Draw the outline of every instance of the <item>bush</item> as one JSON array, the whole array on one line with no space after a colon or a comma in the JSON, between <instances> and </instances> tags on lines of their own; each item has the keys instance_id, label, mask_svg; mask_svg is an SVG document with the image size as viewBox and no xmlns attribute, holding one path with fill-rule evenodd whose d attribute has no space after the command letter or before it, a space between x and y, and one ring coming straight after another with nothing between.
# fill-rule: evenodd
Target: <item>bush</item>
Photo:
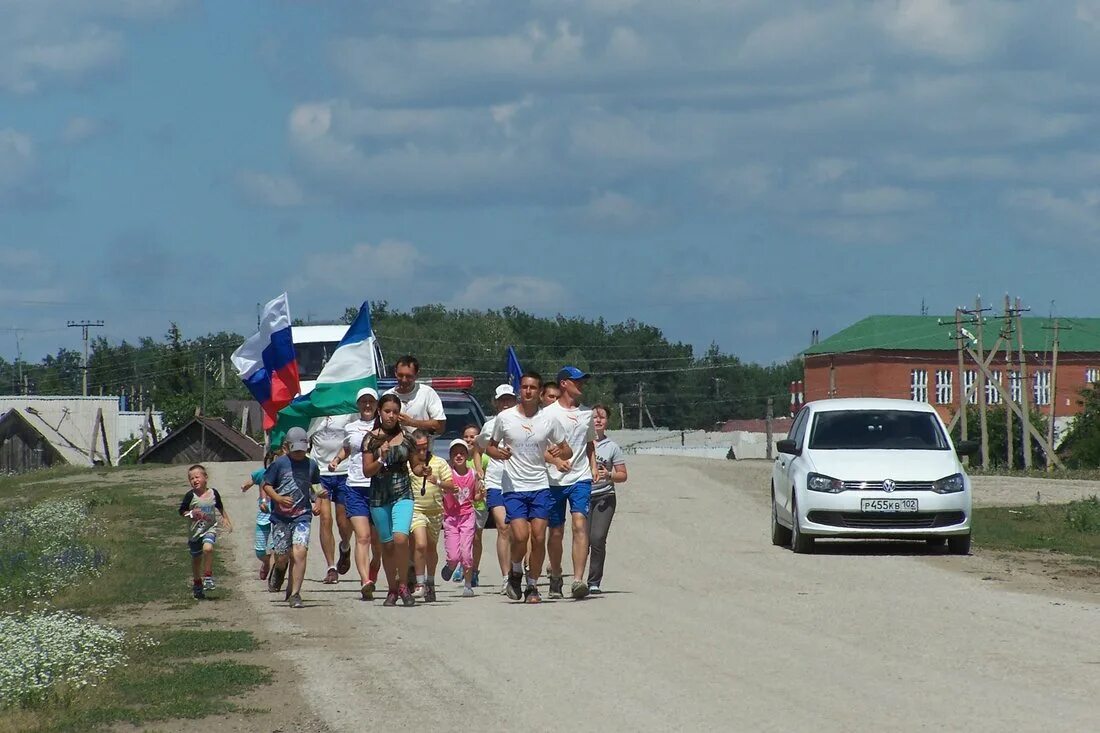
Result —
<instances>
[{"instance_id":1,"label":"bush","mask_svg":"<svg viewBox=\"0 0 1100 733\"><path fill-rule=\"evenodd\" d=\"M1065 521L1074 530L1085 533L1094 533L1100 531L1100 499L1095 494L1085 500L1071 502L1067 507Z\"/></svg>"}]
</instances>

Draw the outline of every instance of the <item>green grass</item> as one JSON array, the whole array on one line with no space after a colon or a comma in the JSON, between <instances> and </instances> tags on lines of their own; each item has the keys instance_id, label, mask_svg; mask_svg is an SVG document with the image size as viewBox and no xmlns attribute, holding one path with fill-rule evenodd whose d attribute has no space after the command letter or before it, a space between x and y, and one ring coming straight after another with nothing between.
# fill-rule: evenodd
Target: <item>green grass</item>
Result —
<instances>
[{"instance_id":1,"label":"green grass","mask_svg":"<svg viewBox=\"0 0 1100 733\"><path fill-rule=\"evenodd\" d=\"M966 470L972 476L1003 476L1021 478L1030 478L1060 480L1086 480L1093 481L1100 480L1100 469L1057 469L1048 472L1043 468L1034 468L1030 470L1010 470L1000 467L994 467L988 470L984 470L979 467L971 467Z\"/></svg>"},{"instance_id":2,"label":"green grass","mask_svg":"<svg viewBox=\"0 0 1100 733\"><path fill-rule=\"evenodd\" d=\"M1093 496L1088 499L1064 504L1043 504L1015 507L978 508L974 511L973 526L973 542L983 549L1049 551L1100 561L1100 498Z\"/></svg>"},{"instance_id":3,"label":"green grass","mask_svg":"<svg viewBox=\"0 0 1100 733\"><path fill-rule=\"evenodd\" d=\"M131 633L153 638L153 646L132 645L127 665L114 669L93 688L76 691L58 690L46 700L28 707L0 709L0 733L9 730L58 731L89 731L125 721L142 727L147 723L237 711L230 698L271 681L269 669L238 661L233 655L254 651L259 645L250 632L212 628L202 608L207 604L190 599L190 560L186 544L187 525L177 514L178 499L156 497L142 491L140 482L127 483L126 471L53 469L30 475L0 478L0 516L19 512L46 499L76 498L86 503L102 531L80 536L80 543L93 545L106 559L97 578L76 578L54 595L44 598L54 608L71 610L106 622L150 602L194 610L194 618L179 619L170 624L133 629ZM0 586L16 581L15 573L38 572L33 566L0 565ZM33 560L38 539L27 537L27 547L4 547L9 553L23 551ZM18 612L25 601L16 597L0 601L0 611ZM225 583L210 595L220 601L228 596ZM215 573L223 577L227 572L215 554Z\"/></svg>"}]
</instances>

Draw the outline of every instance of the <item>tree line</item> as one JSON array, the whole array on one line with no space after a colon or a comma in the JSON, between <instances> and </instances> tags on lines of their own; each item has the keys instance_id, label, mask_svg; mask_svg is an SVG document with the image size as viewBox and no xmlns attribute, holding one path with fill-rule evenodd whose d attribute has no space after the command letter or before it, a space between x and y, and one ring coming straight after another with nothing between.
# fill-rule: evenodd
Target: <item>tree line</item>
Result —
<instances>
[{"instance_id":1,"label":"tree line","mask_svg":"<svg viewBox=\"0 0 1100 733\"><path fill-rule=\"evenodd\" d=\"M506 378L506 348L513 345L523 367L551 378L562 365L572 364L593 374L586 398L612 406L614 428L619 426L619 404L628 427L656 425L676 429L712 428L730 418L763 418L768 397L774 398L776 415L786 414L789 383L803 375L800 359L766 365L744 362L713 344L699 356L690 344L670 341L659 328L634 320L611 324L602 319L537 316L512 307L488 311L453 309L440 305L424 305L402 312L382 301L372 304L372 321L387 363L407 353L419 357L424 376L474 376L474 394L487 409L494 387ZM229 362L229 355L244 340L241 334L222 332L187 338L174 322L160 339L149 337L113 343L101 337L90 342L88 369L89 394L121 395L129 409L163 409L168 426L178 426L200 408L208 415L224 414L226 400L250 399ZM62 348L38 362L11 363L0 358L0 382L14 394L71 395L82 393L81 353L77 350ZM358 310L348 307L339 320L350 324Z\"/></svg>"}]
</instances>

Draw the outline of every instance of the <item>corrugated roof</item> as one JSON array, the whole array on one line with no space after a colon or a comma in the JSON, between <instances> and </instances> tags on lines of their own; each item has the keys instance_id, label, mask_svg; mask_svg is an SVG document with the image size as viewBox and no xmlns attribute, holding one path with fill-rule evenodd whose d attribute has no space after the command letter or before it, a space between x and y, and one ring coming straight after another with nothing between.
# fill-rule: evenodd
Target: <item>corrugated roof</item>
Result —
<instances>
[{"instance_id":1,"label":"corrugated roof","mask_svg":"<svg viewBox=\"0 0 1100 733\"><path fill-rule=\"evenodd\" d=\"M874 350L953 351L957 347L953 338L954 316L900 316L876 315L867 317L804 351L806 356ZM1061 328L1059 339L1061 352L1100 352L1100 318L1058 318ZM1053 319L1025 316L1022 320L1025 350L1039 352L1050 351L1053 339ZM986 349L993 348L1004 321L988 316L984 323L983 341ZM965 330L976 335L976 325L964 325Z\"/></svg>"},{"instance_id":2,"label":"corrugated roof","mask_svg":"<svg viewBox=\"0 0 1100 733\"><path fill-rule=\"evenodd\" d=\"M197 422L203 425L212 435L212 439L219 439L240 454L240 460L248 460L259 461L263 460L263 446L228 425L221 419L209 417L194 417L152 446L138 458L138 463L155 462L156 454L175 441L184 439L189 427Z\"/></svg>"},{"instance_id":3,"label":"corrugated roof","mask_svg":"<svg viewBox=\"0 0 1100 733\"><path fill-rule=\"evenodd\" d=\"M67 462L73 465L91 465L89 452L97 409L103 409L104 424L112 464L118 460L118 398L94 396L40 396L0 395L0 413L17 410L54 446L61 452ZM97 451L102 452L102 445L97 442Z\"/></svg>"}]
</instances>

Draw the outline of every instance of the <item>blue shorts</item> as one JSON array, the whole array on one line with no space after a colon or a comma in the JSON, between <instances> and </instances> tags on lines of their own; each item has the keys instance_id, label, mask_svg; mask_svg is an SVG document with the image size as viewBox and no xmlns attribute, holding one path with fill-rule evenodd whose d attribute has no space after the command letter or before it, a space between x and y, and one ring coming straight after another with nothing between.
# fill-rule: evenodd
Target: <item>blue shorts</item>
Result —
<instances>
[{"instance_id":1,"label":"blue shorts","mask_svg":"<svg viewBox=\"0 0 1100 733\"><path fill-rule=\"evenodd\" d=\"M505 506L503 498L503 491L499 488L487 488L486 504L488 509L491 510L497 507L501 507Z\"/></svg>"},{"instance_id":2,"label":"blue shorts","mask_svg":"<svg viewBox=\"0 0 1100 733\"><path fill-rule=\"evenodd\" d=\"M371 520L370 502L369 498L370 494L370 486L345 486L342 495L343 503L346 515L350 518L355 517L366 517Z\"/></svg>"},{"instance_id":3,"label":"blue shorts","mask_svg":"<svg viewBox=\"0 0 1100 733\"><path fill-rule=\"evenodd\" d=\"M518 519L530 520L534 519L549 520L554 501L552 491L548 488L532 491L512 491L503 495L503 499L506 510L506 522L511 522Z\"/></svg>"},{"instance_id":4,"label":"blue shorts","mask_svg":"<svg viewBox=\"0 0 1100 733\"><path fill-rule=\"evenodd\" d=\"M189 550L192 557L197 557L202 555L203 551L203 545L206 544L214 545L216 541L216 533L212 531L206 533L199 537L190 539L188 543Z\"/></svg>"},{"instance_id":5,"label":"blue shorts","mask_svg":"<svg viewBox=\"0 0 1100 733\"><path fill-rule=\"evenodd\" d=\"M254 550L257 557L262 560L267 555L271 548L271 526L268 522L267 524L256 524L255 529Z\"/></svg>"},{"instance_id":6,"label":"blue shorts","mask_svg":"<svg viewBox=\"0 0 1100 733\"><path fill-rule=\"evenodd\" d=\"M401 500L379 507L370 506L370 515L377 530L380 542L385 543L392 542L394 534L409 535L411 526L414 506L414 502L411 498Z\"/></svg>"},{"instance_id":7,"label":"blue shorts","mask_svg":"<svg viewBox=\"0 0 1100 733\"><path fill-rule=\"evenodd\" d=\"M340 474L336 475L321 475L321 485L327 491L329 499L335 503L345 504L344 494L347 489L347 474Z\"/></svg>"},{"instance_id":8,"label":"blue shorts","mask_svg":"<svg viewBox=\"0 0 1100 733\"><path fill-rule=\"evenodd\" d=\"M589 513L592 481L580 481L574 484L566 486L552 486L551 491L555 499L549 520L549 527L559 527L565 525L566 513L566 503L568 499L570 514L581 514L587 517Z\"/></svg>"}]
</instances>

